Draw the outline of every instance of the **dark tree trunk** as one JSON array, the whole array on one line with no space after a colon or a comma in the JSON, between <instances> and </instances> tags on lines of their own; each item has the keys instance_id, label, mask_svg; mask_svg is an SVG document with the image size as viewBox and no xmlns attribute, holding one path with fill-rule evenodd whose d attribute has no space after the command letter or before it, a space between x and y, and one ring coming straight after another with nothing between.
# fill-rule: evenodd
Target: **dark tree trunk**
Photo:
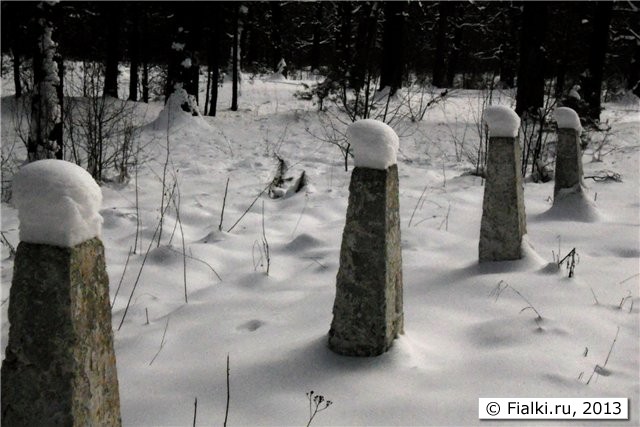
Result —
<instances>
[{"instance_id":1,"label":"dark tree trunk","mask_svg":"<svg viewBox=\"0 0 640 427\"><path fill-rule=\"evenodd\" d=\"M64 83L65 69L63 57L58 53L55 58L56 63L58 68L58 75L59 83L56 89L58 100L60 107L60 122L59 135L56 136L60 139L56 141L58 148L55 153L55 157L60 160L64 158L63 130L64 126Z\"/></svg>"},{"instance_id":2,"label":"dark tree trunk","mask_svg":"<svg viewBox=\"0 0 640 427\"><path fill-rule=\"evenodd\" d=\"M516 101L516 113L522 116L523 113L536 111L544 105L544 77L546 56L544 50L544 41L546 32L547 12L547 5L543 2L524 2L522 20L520 55Z\"/></svg>"},{"instance_id":3,"label":"dark tree trunk","mask_svg":"<svg viewBox=\"0 0 640 427\"><path fill-rule=\"evenodd\" d=\"M340 23L338 28L339 32L335 38L335 47L336 53L331 74L334 81L339 82L341 87L345 90L347 82L347 75L349 68L351 54L352 36L352 5L350 1L338 2Z\"/></svg>"},{"instance_id":4,"label":"dark tree trunk","mask_svg":"<svg viewBox=\"0 0 640 427\"><path fill-rule=\"evenodd\" d=\"M454 27L453 32L453 43L449 50L449 54L447 63L446 86L450 88L454 87L455 77L458 67L463 37L463 27L458 24L457 14L459 13L458 7L454 1L451 5L452 9L451 14L449 19L450 23Z\"/></svg>"},{"instance_id":5,"label":"dark tree trunk","mask_svg":"<svg viewBox=\"0 0 640 427\"><path fill-rule=\"evenodd\" d=\"M449 22L454 6L453 2L441 1L438 6L439 15L437 23L436 45L436 49L434 61L433 76L433 85L440 88L447 87L447 83L446 79L447 73L447 56L449 51L448 44Z\"/></svg>"},{"instance_id":6,"label":"dark tree trunk","mask_svg":"<svg viewBox=\"0 0 640 427\"><path fill-rule=\"evenodd\" d=\"M278 1L270 2L272 15L272 32L271 36L272 48L272 64L274 70L278 70L278 65L281 59L283 59L282 40L282 4Z\"/></svg>"},{"instance_id":7,"label":"dark tree trunk","mask_svg":"<svg viewBox=\"0 0 640 427\"><path fill-rule=\"evenodd\" d=\"M584 82L583 92L585 100L589 106L588 111L589 118L595 121L599 121L601 109L601 98L603 75L609 36L609 30L613 6L613 2L605 1L601 1L596 3L595 10L595 15L593 19L594 24L589 47L588 72Z\"/></svg>"},{"instance_id":8,"label":"dark tree trunk","mask_svg":"<svg viewBox=\"0 0 640 427\"><path fill-rule=\"evenodd\" d=\"M404 66L404 32L405 22L404 17L405 3L400 1L396 2L384 2L385 20L383 38L383 47L380 82L380 90L386 87L390 88L390 95L393 95L402 85L402 81Z\"/></svg>"},{"instance_id":9,"label":"dark tree trunk","mask_svg":"<svg viewBox=\"0 0 640 427\"><path fill-rule=\"evenodd\" d=\"M238 111L238 90L239 68L239 60L238 56L239 42L239 34L241 30L240 15L240 5L234 7L234 12L235 26L233 35L232 58L232 98L231 111Z\"/></svg>"},{"instance_id":10,"label":"dark tree trunk","mask_svg":"<svg viewBox=\"0 0 640 427\"><path fill-rule=\"evenodd\" d=\"M121 11L117 9L113 3L104 3L103 9L107 19L105 23L108 27L107 34L107 47L105 69L105 76L103 96L110 96L116 98L118 97L118 73L120 28L121 22Z\"/></svg>"},{"instance_id":11,"label":"dark tree trunk","mask_svg":"<svg viewBox=\"0 0 640 427\"><path fill-rule=\"evenodd\" d=\"M186 24L189 31L187 35L188 41L188 46L191 57L192 64L187 74L187 80L185 88L190 95L194 96L197 104L199 105L199 89L200 63L197 52L199 51L201 36L201 19L205 9L201 6L205 3L194 2L192 6L187 9Z\"/></svg>"},{"instance_id":12,"label":"dark tree trunk","mask_svg":"<svg viewBox=\"0 0 640 427\"><path fill-rule=\"evenodd\" d=\"M142 70L142 79L141 83L142 89L142 101L145 103L149 103L149 65L146 61L143 63Z\"/></svg>"},{"instance_id":13,"label":"dark tree trunk","mask_svg":"<svg viewBox=\"0 0 640 427\"><path fill-rule=\"evenodd\" d=\"M55 5L47 2L40 2L34 21L36 38L33 53L33 68L34 90L31 106L31 118L29 136L27 143L28 162L49 158L62 158L63 139L62 108L60 101L61 84L60 75L56 69L58 56L55 45L52 41L53 26L51 21Z\"/></svg>"},{"instance_id":14,"label":"dark tree trunk","mask_svg":"<svg viewBox=\"0 0 640 427\"><path fill-rule=\"evenodd\" d=\"M640 97L640 40L636 40L635 49L632 60L630 62L628 71L627 82L627 89L632 91L636 96Z\"/></svg>"},{"instance_id":15,"label":"dark tree trunk","mask_svg":"<svg viewBox=\"0 0 640 427\"><path fill-rule=\"evenodd\" d=\"M505 32L508 36L502 42L500 60L500 80L503 85L508 88L513 88L515 85L515 79L517 67L517 49L514 44L517 39L517 18L515 15L513 7L509 7L508 11L503 16L502 24Z\"/></svg>"},{"instance_id":16,"label":"dark tree trunk","mask_svg":"<svg viewBox=\"0 0 640 427\"><path fill-rule=\"evenodd\" d=\"M217 108L218 91L219 69L220 45L220 39L222 32L222 20L220 19L221 11L221 7L219 3L215 2L212 5L213 21L213 31L211 43L209 50L209 72L211 83L210 97L208 111L208 116L216 116Z\"/></svg>"},{"instance_id":17,"label":"dark tree trunk","mask_svg":"<svg viewBox=\"0 0 640 427\"><path fill-rule=\"evenodd\" d=\"M13 74L15 89L15 97L19 99L22 95L21 72L20 73L21 64L21 60L19 50L15 45L12 49L13 59Z\"/></svg>"},{"instance_id":18,"label":"dark tree trunk","mask_svg":"<svg viewBox=\"0 0 640 427\"><path fill-rule=\"evenodd\" d=\"M313 33L312 46L310 54L310 62L311 70L318 70L320 66L320 45L321 33L323 18L323 2L316 2L315 7L315 19L313 25Z\"/></svg>"},{"instance_id":19,"label":"dark tree trunk","mask_svg":"<svg viewBox=\"0 0 640 427\"><path fill-rule=\"evenodd\" d=\"M131 20L131 24L129 38L130 73L129 96L129 100L134 102L138 100L138 72L140 61L139 43L140 39L139 24L139 18L140 12L138 4L134 2L130 5Z\"/></svg>"},{"instance_id":20,"label":"dark tree trunk","mask_svg":"<svg viewBox=\"0 0 640 427\"><path fill-rule=\"evenodd\" d=\"M557 99L562 99L564 96L566 81L566 74L567 66L566 57L564 56L557 61L556 70L556 82L555 87L554 94Z\"/></svg>"},{"instance_id":21,"label":"dark tree trunk","mask_svg":"<svg viewBox=\"0 0 640 427\"><path fill-rule=\"evenodd\" d=\"M376 37L378 10L378 4L374 2L365 2L360 5L360 18L358 23L357 34L355 42L356 46L353 60L351 61L353 65L350 70L351 80L351 86L357 91L365 88L372 67L371 60L371 56Z\"/></svg>"},{"instance_id":22,"label":"dark tree trunk","mask_svg":"<svg viewBox=\"0 0 640 427\"><path fill-rule=\"evenodd\" d=\"M254 36L254 31L253 18L254 8L247 8L244 13L242 25L242 36L240 40L240 47L239 45L240 54L239 65L240 69L244 69L245 66L250 67L256 64L261 58L259 55L260 50L256 45L256 40L259 36ZM225 9L225 14L228 13L228 9ZM223 40L222 36L223 32L221 32L221 41ZM234 7L233 4L230 6Z\"/></svg>"},{"instance_id":23,"label":"dark tree trunk","mask_svg":"<svg viewBox=\"0 0 640 427\"><path fill-rule=\"evenodd\" d=\"M142 61L142 74L141 79L142 101L145 103L149 103L149 56L145 49L141 52L140 58ZM146 38L149 33L148 26L148 18L146 12L140 15L141 23L142 37Z\"/></svg>"}]
</instances>

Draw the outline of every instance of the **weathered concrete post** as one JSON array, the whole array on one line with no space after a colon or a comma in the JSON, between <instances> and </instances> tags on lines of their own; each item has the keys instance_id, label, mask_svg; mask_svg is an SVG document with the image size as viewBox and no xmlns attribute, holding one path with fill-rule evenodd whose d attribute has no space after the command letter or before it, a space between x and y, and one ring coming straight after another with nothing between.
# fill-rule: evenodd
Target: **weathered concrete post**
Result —
<instances>
[{"instance_id":1,"label":"weathered concrete post","mask_svg":"<svg viewBox=\"0 0 640 427\"><path fill-rule=\"evenodd\" d=\"M556 109L554 116L557 122L558 128L557 134L558 136L555 171L554 202L558 199L560 194L563 190L578 193L582 193L582 151L580 145L580 134L582 129L578 115L573 109L565 107L561 107Z\"/></svg>"},{"instance_id":2,"label":"weathered concrete post","mask_svg":"<svg viewBox=\"0 0 640 427\"><path fill-rule=\"evenodd\" d=\"M340 267L337 275L336 294L333 311L333 319L329 333L329 347L336 353L353 356L375 356L386 352L398 334L403 332L402 275L401 238L400 234L398 170L396 160L398 137L392 129L382 122L368 119L356 122L348 128L347 135L353 149L355 164L351 179L349 201L340 255Z\"/></svg>"},{"instance_id":3,"label":"weathered concrete post","mask_svg":"<svg viewBox=\"0 0 640 427\"><path fill-rule=\"evenodd\" d=\"M492 106L484 110L483 119L488 126L489 132L488 154L479 247L479 262L516 260L522 258L522 239L526 232L526 224L521 166L521 151L517 137L520 123L520 119L514 111L504 106Z\"/></svg>"},{"instance_id":4,"label":"weathered concrete post","mask_svg":"<svg viewBox=\"0 0 640 427\"><path fill-rule=\"evenodd\" d=\"M33 425L97 426L117 426L121 424L118 387L104 250L100 239L102 219L98 212L101 202L101 190L88 173L78 166L61 160L41 160L23 167L14 178L14 202L19 211L21 242L17 249L9 305L9 340L1 370L2 426Z\"/></svg>"}]
</instances>

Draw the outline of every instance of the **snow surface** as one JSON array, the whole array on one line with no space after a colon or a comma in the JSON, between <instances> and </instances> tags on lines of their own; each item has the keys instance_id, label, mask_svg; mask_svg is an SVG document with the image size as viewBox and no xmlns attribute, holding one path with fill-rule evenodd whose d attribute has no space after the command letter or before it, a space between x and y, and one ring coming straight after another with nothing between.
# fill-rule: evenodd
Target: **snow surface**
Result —
<instances>
[{"instance_id":1,"label":"snow surface","mask_svg":"<svg viewBox=\"0 0 640 427\"><path fill-rule=\"evenodd\" d=\"M520 118L511 108L500 105L487 107L483 113L483 120L488 126L490 137L517 137L520 125Z\"/></svg>"},{"instance_id":2,"label":"snow surface","mask_svg":"<svg viewBox=\"0 0 640 427\"><path fill-rule=\"evenodd\" d=\"M350 125L347 129L347 138L353 149L354 163L356 167L360 167L384 170L397 163L397 152L399 145L399 138L393 129L389 126L381 121L370 119L360 120Z\"/></svg>"},{"instance_id":3,"label":"snow surface","mask_svg":"<svg viewBox=\"0 0 640 427\"><path fill-rule=\"evenodd\" d=\"M20 241L66 247L71 247L95 237L100 237L103 219L99 213L102 200L101 189L88 172L75 164L60 160L47 159L24 165L14 177L13 184L13 201L17 209L20 222Z\"/></svg>"},{"instance_id":4,"label":"snow surface","mask_svg":"<svg viewBox=\"0 0 640 427\"><path fill-rule=\"evenodd\" d=\"M559 129L573 129L581 133L582 128L578 114L572 109L567 107L560 107L555 110L554 115L557 125Z\"/></svg>"},{"instance_id":5,"label":"snow surface","mask_svg":"<svg viewBox=\"0 0 640 427\"><path fill-rule=\"evenodd\" d=\"M630 421L570 421L567 426L637 426L640 419L640 278L640 149L636 138L640 130L640 102L606 103L601 117L613 126L607 140L612 150L598 162L590 162L594 148L585 150L584 176L602 175L607 169L621 174L622 182L589 182L592 200L597 195L599 219L587 222L542 215L551 208L554 183L525 183L528 255L521 261L478 264L478 240L482 210L483 178L468 174L473 167L457 150L477 152L474 135L483 97L482 91L458 90L429 110L421 122L400 121L394 128L403 141L397 157L401 172L400 211L402 232L405 332L381 357L363 359L338 356L326 349L353 161L346 173L340 149L310 135L324 136L326 114L342 117L334 105L324 105L330 111L319 114L314 104L295 98L295 75L286 83L246 77L237 112L230 111L231 87L222 85L216 118L187 116L179 125L141 128L138 176L123 184L103 184L103 235L109 278L123 426L192 426L195 397L198 401L197 425L222 425L226 405L227 354L230 360L230 401L228 425L307 425L310 407L305 393L312 390L335 403L315 417L311 426L504 425L478 420L478 397L629 397ZM288 161L290 177L305 171L310 183L306 190L281 200L259 195L273 179L277 164L274 153ZM175 205L167 209L160 248L150 244L158 226L167 140L171 140L170 179L176 178ZM26 157L16 130L14 97L2 97L2 150L14 147L19 159ZM2 351L7 341L9 293L14 263L6 245L1 245ZM13 246L18 242L18 214L10 204L1 203L1 231ZM573 279L552 260L559 254L562 258L575 247L579 257ZM162 101L138 105L136 115L151 123L164 107ZM495 90L494 101L512 106L515 92ZM270 248L270 274L266 275L266 258L261 252L263 235ZM619 327L619 334L604 369L587 383L597 365L604 365ZM512 288L520 292L544 318L538 323L529 306ZM219 232L226 179L230 178L222 228ZM497 297L495 290L501 280L511 285ZM132 302L122 327L118 330L129 296ZM390 112L406 97L391 99ZM518 425L541 425L533 421L517 421ZM188 303L183 299L186 274ZM228 229L246 212L231 233ZM182 229L187 257L183 258ZM596 145L604 135L594 133Z\"/></svg>"}]
</instances>

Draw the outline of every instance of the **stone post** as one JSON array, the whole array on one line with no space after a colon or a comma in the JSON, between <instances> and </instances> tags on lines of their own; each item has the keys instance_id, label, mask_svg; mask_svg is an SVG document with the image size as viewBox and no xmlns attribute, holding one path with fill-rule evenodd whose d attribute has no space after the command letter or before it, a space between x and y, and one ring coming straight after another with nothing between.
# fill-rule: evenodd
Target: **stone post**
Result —
<instances>
[{"instance_id":1,"label":"stone post","mask_svg":"<svg viewBox=\"0 0 640 427\"><path fill-rule=\"evenodd\" d=\"M377 356L387 351L397 336L403 331L402 271L401 243L399 209L399 186L396 156L398 137L388 125L374 120L362 120L350 126L348 130L349 141L354 149L355 168L352 173L349 191L349 201L340 255L340 267L337 275L336 294L333 311L333 319L329 333L329 348L339 354L353 356Z\"/></svg>"},{"instance_id":2,"label":"stone post","mask_svg":"<svg viewBox=\"0 0 640 427\"><path fill-rule=\"evenodd\" d=\"M486 108L483 117L489 129L488 153L479 246L479 262L516 260L522 258L522 239L526 232L526 222L524 205L523 184L521 170L521 150L517 138L520 120L514 111L501 105Z\"/></svg>"},{"instance_id":3,"label":"stone post","mask_svg":"<svg viewBox=\"0 0 640 427\"><path fill-rule=\"evenodd\" d=\"M566 107L561 107L555 110L555 116L558 126L557 136L558 136L555 171L554 202L558 199L559 194L564 190L569 190L578 193L582 192L582 153L580 145L580 134L582 129L578 115L574 110Z\"/></svg>"},{"instance_id":4,"label":"stone post","mask_svg":"<svg viewBox=\"0 0 640 427\"><path fill-rule=\"evenodd\" d=\"M99 426L121 426L118 387L104 249L99 237L101 228L94 202L101 200L100 190L88 173L77 166L60 160L42 160L23 167L14 179L14 198L19 210L21 242L16 253L8 314L10 326L8 343L1 369L2 426L31 425ZM83 217L63 223L62 214L68 217L83 211ZM31 223L39 214L41 219L42 230ZM65 243L82 237L82 242L71 245Z\"/></svg>"}]
</instances>

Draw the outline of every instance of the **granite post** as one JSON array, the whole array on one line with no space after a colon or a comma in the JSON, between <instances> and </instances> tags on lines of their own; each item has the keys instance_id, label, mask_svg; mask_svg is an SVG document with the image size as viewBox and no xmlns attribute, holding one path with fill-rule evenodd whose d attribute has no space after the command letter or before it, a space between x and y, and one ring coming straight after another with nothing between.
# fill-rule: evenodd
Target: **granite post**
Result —
<instances>
[{"instance_id":1,"label":"granite post","mask_svg":"<svg viewBox=\"0 0 640 427\"><path fill-rule=\"evenodd\" d=\"M121 426L118 384L113 339L108 281L103 244L97 236L71 246L36 243L22 241L17 247L8 311L10 325L8 343L1 369L1 408L2 426L52 425L71 426ZM64 172L74 167L53 163L59 173L53 179L45 173L47 168L37 171L30 177L42 175L42 187L53 181L67 196L82 186L65 182ZM29 197L19 208L21 219L21 238L28 235L36 239L38 233L23 228L23 219L32 218L35 212L23 212L29 205ZM24 186L34 192L40 191L39 182L23 179ZM63 206L51 204L52 217L73 204ZM43 160L24 167L28 168L41 162L63 162L58 160ZM71 191L67 185L76 185ZM58 234L57 239L67 238ZM75 181L71 175L69 182Z\"/></svg>"},{"instance_id":2,"label":"granite post","mask_svg":"<svg viewBox=\"0 0 640 427\"><path fill-rule=\"evenodd\" d=\"M558 124L555 173L554 194L554 202L563 190L571 190L574 192L582 192L582 178L583 174L582 165L582 151L580 145L581 141L580 139L581 127L578 115L574 110L566 107L561 107L556 110L555 115Z\"/></svg>"},{"instance_id":3,"label":"granite post","mask_svg":"<svg viewBox=\"0 0 640 427\"><path fill-rule=\"evenodd\" d=\"M402 265L399 209L399 192L398 169L395 159L395 151L397 147L397 136L387 125L371 120L364 120L351 125L349 134L354 149L355 167L352 173L349 191L349 201L340 254L340 267L337 275L336 294L333 311L333 319L329 333L329 348L339 354L353 356L377 356L387 351L397 336L403 332ZM391 160L377 164L362 160L365 152L375 157L376 143L387 144L386 148L395 146Z\"/></svg>"},{"instance_id":4,"label":"granite post","mask_svg":"<svg viewBox=\"0 0 640 427\"><path fill-rule=\"evenodd\" d=\"M522 240L526 232L526 224L521 166L521 150L517 137L519 126L519 118L513 111L505 107L487 107L484 115L489 131L488 153L479 246L479 261L484 262L516 260L522 258Z\"/></svg>"}]
</instances>

